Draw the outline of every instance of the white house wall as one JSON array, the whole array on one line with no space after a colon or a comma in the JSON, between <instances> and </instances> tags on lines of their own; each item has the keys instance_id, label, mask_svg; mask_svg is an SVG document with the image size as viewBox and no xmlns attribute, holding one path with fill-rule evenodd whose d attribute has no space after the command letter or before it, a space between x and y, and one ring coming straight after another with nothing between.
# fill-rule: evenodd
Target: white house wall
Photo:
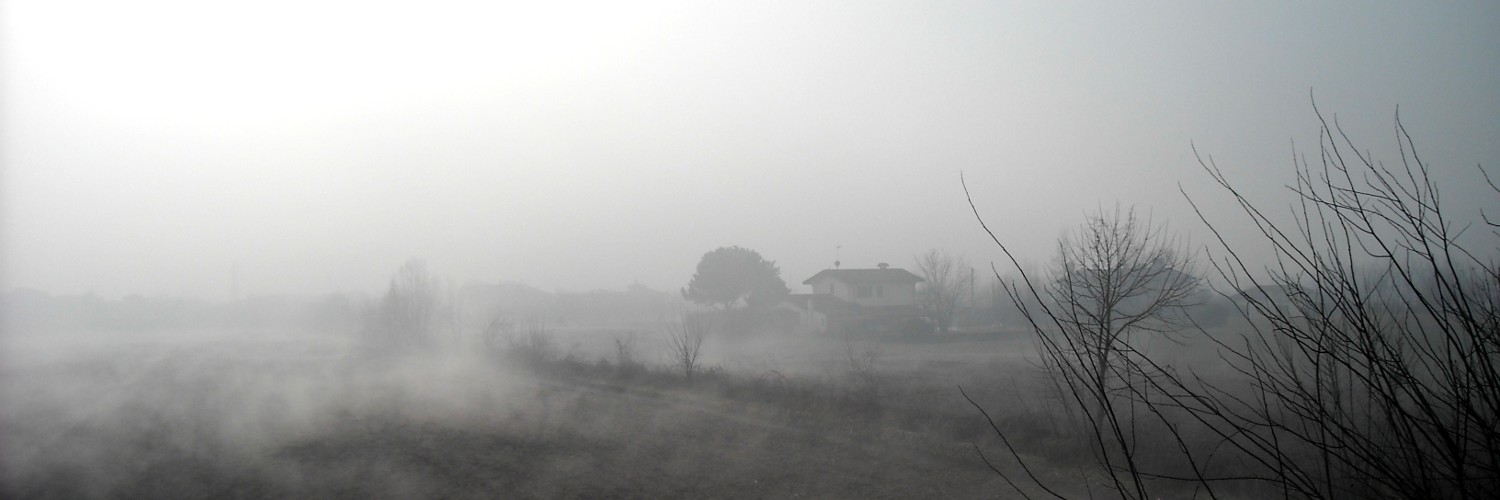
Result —
<instances>
[{"instance_id":1,"label":"white house wall","mask_svg":"<svg viewBox=\"0 0 1500 500\"><path fill-rule=\"evenodd\" d=\"M823 278L812 284L813 293L831 293L835 296L845 301L868 307L891 306L904 306L916 304L915 285L908 283L904 284L890 283L879 285L882 289L880 296L864 297L857 297L857 287L832 278Z\"/></svg>"},{"instance_id":2,"label":"white house wall","mask_svg":"<svg viewBox=\"0 0 1500 500\"><path fill-rule=\"evenodd\" d=\"M915 304L915 286L911 284L885 284L883 285L874 285L883 288L879 296L867 297L855 297L854 302L862 306L887 306L910 305Z\"/></svg>"},{"instance_id":3,"label":"white house wall","mask_svg":"<svg viewBox=\"0 0 1500 500\"><path fill-rule=\"evenodd\" d=\"M829 278L825 278L819 280L811 285L815 294L823 294L830 293L843 300L850 302L854 302L854 292L853 288L846 284Z\"/></svg>"}]
</instances>

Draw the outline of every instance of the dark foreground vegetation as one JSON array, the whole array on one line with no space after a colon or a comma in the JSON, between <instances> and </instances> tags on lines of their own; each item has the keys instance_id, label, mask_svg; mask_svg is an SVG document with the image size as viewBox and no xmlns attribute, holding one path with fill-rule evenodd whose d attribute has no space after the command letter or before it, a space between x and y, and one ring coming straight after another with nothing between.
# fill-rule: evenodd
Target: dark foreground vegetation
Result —
<instances>
[{"instance_id":1,"label":"dark foreground vegetation","mask_svg":"<svg viewBox=\"0 0 1500 500\"><path fill-rule=\"evenodd\" d=\"M1201 164L1259 233L1251 243L1233 240L1219 229L1224 225L1199 214L1216 239L1206 265L1243 320L1232 328L1211 331L1195 321L1191 303L1197 265L1168 233L1131 212L1100 213L1059 244L1059 259L1047 273L1021 273L1004 287L1037 336L1042 364L1067 405L1076 436L1090 445L1094 472L1107 480L1106 495L1154 499L1166 489L1192 487L1195 496L1334 498L1492 498L1500 487L1500 273L1496 262L1500 223L1480 211L1445 204L1436 178L1398 117L1395 123L1398 156L1390 164L1376 158L1325 120L1316 156L1297 160L1293 190L1299 199L1288 218L1249 198L1208 158ZM1188 369L1146 347L1185 336L1212 346L1222 368L1215 373ZM1036 474L1013 475L997 469L1011 484L1026 483L1063 497ZM1272 250L1270 262L1248 258L1252 245ZM1481 168L1478 175L1497 196L1500 189ZM1016 261L1000 238L991 235L1013 265ZM1014 436L1018 432L996 425L997 436ZM1009 452L1025 449L1008 442Z\"/></svg>"}]
</instances>

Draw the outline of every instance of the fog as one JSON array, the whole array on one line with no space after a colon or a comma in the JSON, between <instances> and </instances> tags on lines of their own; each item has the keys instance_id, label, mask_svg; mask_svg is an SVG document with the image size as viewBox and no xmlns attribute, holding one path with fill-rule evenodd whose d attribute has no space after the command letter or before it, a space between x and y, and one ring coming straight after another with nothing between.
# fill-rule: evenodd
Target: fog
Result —
<instances>
[{"instance_id":1,"label":"fog","mask_svg":"<svg viewBox=\"0 0 1500 500\"><path fill-rule=\"evenodd\" d=\"M3 374L3 496L363 496L428 497L979 496L1009 489L967 446L992 437L955 385L1031 432L1021 447L1082 450L1050 421L1064 409L1039 376L1035 329L993 283L1056 265L1058 240L1099 212L1133 208L1199 260L1195 273L1220 292L1193 303L1211 331L1233 330L1236 287L1205 265L1232 247L1250 268L1269 271L1277 253L1203 165L1211 165L1272 219L1296 227L1298 162L1320 171L1324 127L1377 164L1404 172L1411 145L1439 190L1448 225L1484 260L1492 257L1500 198L1486 181L1500 154L1500 5L1480 1L1457 5L1270 2L1241 5L942 2L429 2L421 5L314 1L224 5L154 0L125 2L0 2L0 368ZM803 282L826 270L919 269L918 256L936 248L974 272L957 299L959 319L932 317L929 279L913 288L922 318L869 335L803 331L817 290ZM689 298L688 287L711 250L746 248L774 265L792 298L756 305L753 293L723 307ZM680 374L670 340L696 315L714 316L698 373ZM420 263L421 325L403 323L402 269ZM1158 346L1153 351L1189 367L1211 358L1210 345ZM975 219L976 212L1017 260L1013 264ZM1075 465L1037 451L1043 465Z\"/></svg>"},{"instance_id":2,"label":"fog","mask_svg":"<svg viewBox=\"0 0 1500 500\"><path fill-rule=\"evenodd\" d=\"M1447 186L1454 204L1470 200L1474 166L1498 157L1494 6L1107 6L830 2L710 6L649 2L632 4L361 6L322 2L210 8L188 2L7 2L3 23L3 277L5 288L228 299L235 264L244 294L379 291L386 271L415 256L451 280L519 281L547 290L619 289L635 281L663 291L681 288L699 254L726 244L757 249L798 281L840 260L857 266L902 262L929 248L949 248L987 262L993 253L968 214L957 178L964 172L982 210L1035 261L1047 261L1051 240L1099 204L1143 205L1195 234L1200 230L1177 189L1215 197L1193 158L1193 145L1259 194L1278 201L1290 167L1293 151L1314 154L1318 128L1309 93L1366 148L1390 154L1397 106L1436 169L1459 180Z\"/></svg>"},{"instance_id":3,"label":"fog","mask_svg":"<svg viewBox=\"0 0 1500 500\"><path fill-rule=\"evenodd\" d=\"M342 316L324 300L260 305L250 317L208 302L165 307L148 299L102 300L79 308L69 297L5 296L6 338L1 351L0 420L5 422L2 485L7 495L26 498L143 497L590 498L602 496L683 497L977 495L997 488L997 480L964 450L944 446L926 435L970 435L980 428L949 393L932 389L956 379L973 379L980 363L1022 359L1019 338L987 337L984 357L974 357L960 338L887 342L885 337L846 339L716 330L706 345L697 378L683 380L666 348L669 323L632 320L628 307L583 307L615 313L595 317L561 305L549 310L551 320L532 317L517 329L487 330L485 321L432 328L437 344L393 348L372 338L370 313ZM893 417L876 394L904 400L907 430L883 430L877 423ZM975 384L1000 388L990 398L1014 392L1014 381ZM517 300L490 303L524 314ZM83 312L52 317L36 310Z\"/></svg>"}]
</instances>

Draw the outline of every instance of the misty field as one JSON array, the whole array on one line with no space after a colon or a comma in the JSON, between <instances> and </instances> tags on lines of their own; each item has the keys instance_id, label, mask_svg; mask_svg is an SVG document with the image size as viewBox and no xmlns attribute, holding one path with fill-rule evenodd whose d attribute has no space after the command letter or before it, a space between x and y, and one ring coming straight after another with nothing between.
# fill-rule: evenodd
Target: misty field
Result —
<instances>
[{"instance_id":1,"label":"misty field","mask_svg":"<svg viewBox=\"0 0 1500 500\"><path fill-rule=\"evenodd\" d=\"M555 354L545 365L483 355L479 352L371 358L360 354L348 337L293 332L229 331L34 336L10 334L3 346L3 482L6 496L23 498L342 497L352 498L519 497L656 498L756 497L947 498L1011 496L1015 493L977 457L975 444L997 458L1002 451L983 417L958 394L959 384L1011 430L1024 430L1023 447L1088 453L1084 442L1065 439L1046 397L1032 389L1036 371L1025 357L1032 344L1025 336L981 335L919 340L843 341L827 338L714 339L706 347L706 370L690 381L664 368L659 338L648 332L553 331ZM1048 473L1045 457L1029 460L1045 476L1075 476L1074 471ZM617 340L629 340L633 359L618 360Z\"/></svg>"}]
</instances>

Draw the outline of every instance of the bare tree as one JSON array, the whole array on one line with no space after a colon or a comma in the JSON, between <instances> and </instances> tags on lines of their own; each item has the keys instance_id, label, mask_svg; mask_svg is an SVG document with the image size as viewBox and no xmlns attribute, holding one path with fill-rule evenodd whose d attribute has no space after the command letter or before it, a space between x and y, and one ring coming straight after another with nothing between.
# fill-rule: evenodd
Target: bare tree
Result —
<instances>
[{"instance_id":1,"label":"bare tree","mask_svg":"<svg viewBox=\"0 0 1500 500\"><path fill-rule=\"evenodd\" d=\"M1107 364L1123 367L1113 374L1137 374L1139 383L1118 384L1129 411L1101 413L1122 423L1103 422L1090 437L1102 448L1113 446L1119 453L1100 455L1101 466L1121 496L1146 499L1148 481L1184 482L1214 498L1225 484L1262 487L1258 495L1309 497L1487 498L1500 488L1500 275L1494 260L1500 227L1478 214L1490 231L1476 247L1462 243L1462 227L1440 201L1439 190L1397 115L1396 125L1401 167L1392 169L1363 154L1338 127L1324 124L1316 163L1298 159L1295 192L1302 198L1290 224L1275 221L1241 193L1211 160L1199 160L1275 251L1271 264L1249 262L1199 210L1221 247L1211 266L1231 288L1223 293L1236 299L1244 323L1220 333L1197 331L1218 347L1220 360L1235 375L1213 379L1175 372L1136 348L1127 334ZM1065 289L1033 281L999 239L990 235L1022 276L1005 287L1037 332L1066 331L1077 316L1050 299L1029 307L1020 298L1049 296ZM1140 448L1119 431L1153 423L1161 446ZM1067 386L1076 402L1111 401L1083 385ZM1006 439L1003 427L990 423L1032 481L1045 488ZM1055 342L1044 346L1048 357L1080 351ZM1099 381L1097 373L1062 372L1063 380Z\"/></svg>"},{"instance_id":2,"label":"bare tree","mask_svg":"<svg viewBox=\"0 0 1500 500\"><path fill-rule=\"evenodd\" d=\"M615 355L616 365L623 370L637 368L640 364L635 355L635 346L637 338L635 331L631 331L621 335L616 336L613 340L615 347Z\"/></svg>"},{"instance_id":3,"label":"bare tree","mask_svg":"<svg viewBox=\"0 0 1500 500\"><path fill-rule=\"evenodd\" d=\"M1082 416L1095 446L1096 459L1110 472L1116 489L1134 498L1149 497L1136 457L1138 432L1135 416L1140 388L1158 373L1139 360L1136 335L1167 334L1178 330L1200 280L1193 275L1192 263L1180 241L1169 235L1164 227L1138 217L1134 209L1117 209L1090 214L1084 224L1058 242L1058 255L1045 284L1021 290L1014 282L1003 285L1037 332L1044 371L1076 407L1070 409ZM1041 306L1043 314L1037 315L1031 307ZM1032 306L1024 305L1029 292Z\"/></svg>"},{"instance_id":4,"label":"bare tree","mask_svg":"<svg viewBox=\"0 0 1500 500\"><path fill-rule=\"evenodd\" d=\"M841 333L839 337L844 349L844 363L852 392L870 399L878 397L881 386L881 375L878 367L880 359L883 354L881 349L866 336L858 336L846 331Z\"/></svg>"},{"instance_id":5,"label":"bare tree","mask_svg":"<svg viewBox=\"0 0 1500 500\"><path fill-rule=\"evenodd\" d=\"M1337 125L1330 127L1319 112L1322 130L1316 163L1298 159L1295 191L1301 199L1293 224L1276 223L1237 190L1211 160L1200 160L1205 170L1233 198L1276 253L1269 273L1246 261L1207 218L1224 252L1213 264L1222 278L1237 289L1251 329L1241 337L1226 339L1227 362L1253 378L1255 390L1246 397L1212 388L1221 412L1231 416L1218 423L1221 434L1236 436L1235 444L1279 470L1272 477L1287 489L1311 497L1368 496L1487 498L1500 488L1500 268L1495 265L1498 226L1475 213L1491 231L1463 244L1464 227L1442 202L1438 187L1397 114L1394 124L1401 166L1393 169L1363 153ZM1480 172L1495 194L1500 192L1481 167Z\"/></svg>"},{"instance_id":6,"label":"bare tree","mask_svg":"<svg viewBox=\"0 0 1500 500\"><path fill-rule=\"evenodd\" d=\"M961 295L969 286L972 275L969 265L963 258L934 248L919 256L916 262L919 272L924 280L921 301L922 310L935 321L940 332L948 333L952 325L959 306Z\"/></svg>"},{"instance_id":7,"label":"bare tree","mask_svg":"<svg viewBox=\"0 0 1500 500\"><path fill-rule=\"evenodd\" d=\"M489 352L493 354L501 353L507 346L514 334L516 326L502 311L497 310L490 313L489 318L481 328L480 336L483 347Z\"/></svg>"},{"instance_id":8,"label":"bare tree","mask_svg":"<svg viewBox=\"0 0 1500 500\"><path fill-rule=\"evenodd\" d=\"M366 340L381 348L408 349L418 347L425 348L434 345L434 325L439 307L436 281L428 272L424 261L412 259L403 264L392 279L386 292L374 309L367 313L363 332Z\"/></svg>"},{"instance_id":9,"label":"bare tree","mask_svg":"<svg viewBox=\"0 0 1500 500\"><path fill-rule=\"evenodd\" d=\"M1122 212L1117 208L1109 213L1102 210L1088 216L1086 223L1058 243L1058 258L1045 291L1061 335L1049 340L1057 350L1048 359L1063 376L1080 378L1100 411L1094 417L1106 419L1112 382L1128 383L1130 374L1124 372L1132 363L1115 362L1128 353L1132 335L1143 333L1168 334L1181 328L1184 308L1189 306L1201 280L1193 275L1192 263L1179 241L1166 233L1165 227L1140 219L1133 208Z\"/></svg>"},{"instance_id":10,"label":"bare tree","mask_svg":"<svg viewBox=\"0 0 1500 500\"><path fill-rule=\"evenodd\" d=\"M691 380L694 374L700 367L699 361L702 345L711 330L709 319L705 314L697 313L688 313L682 315L678 321L667 326L667 341L669 358L673 366L682 370L686 379Z\"/></svg>"}]
</instances>

